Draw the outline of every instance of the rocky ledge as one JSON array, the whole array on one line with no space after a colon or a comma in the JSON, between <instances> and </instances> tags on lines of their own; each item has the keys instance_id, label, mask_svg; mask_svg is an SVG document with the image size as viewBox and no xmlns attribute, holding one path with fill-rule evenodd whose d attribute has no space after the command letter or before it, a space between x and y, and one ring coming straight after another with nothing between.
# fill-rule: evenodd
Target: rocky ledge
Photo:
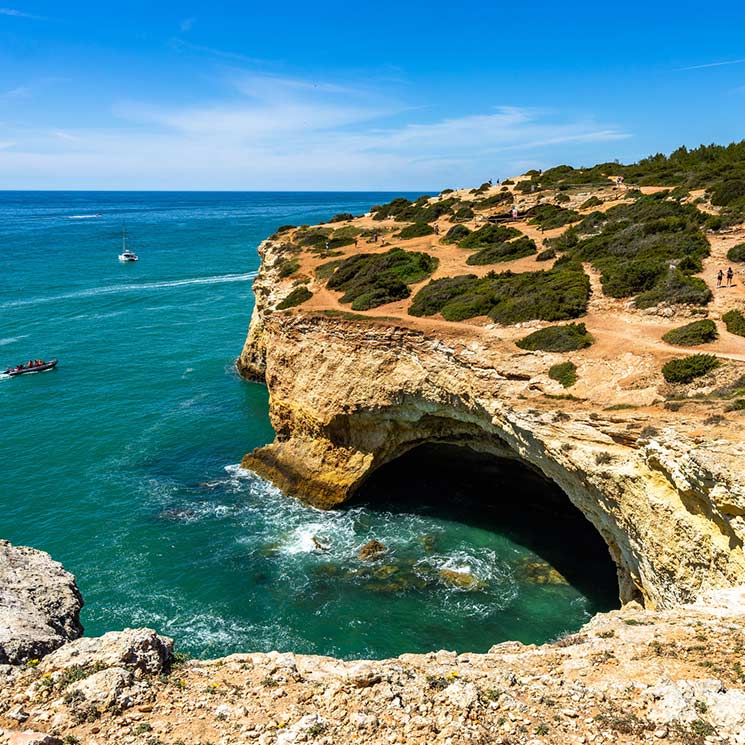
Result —
<instances>
[{"instance_id":1,"label":"rocky ledge","mask_svg":"<svg viewBox=\"0 0 745 745\"><path fill-rule=\"evenodd\" d=\"M173 653L173 642L149 629L134 629L70 641L41 658L13 666L0 666L0 743L7 745L190 745L254 743L258 745L291 745L295 743L401 745L643 743L745 743L745 588L709 593L699 605L653 612L631 602L621 610L596 616L579 632L539 647L510 642L496 645L485 654L459 654L443 651L379 661L342 661L326 657L271 653L236 654L217 660L189 660ZM54 592L59 566L49 562L50 574L38 574L39 590ZM66 621L72 623L78 611L72 608ZM6 547L4 566L10 551L27 552Z\"/></svg>"}]
</instances>

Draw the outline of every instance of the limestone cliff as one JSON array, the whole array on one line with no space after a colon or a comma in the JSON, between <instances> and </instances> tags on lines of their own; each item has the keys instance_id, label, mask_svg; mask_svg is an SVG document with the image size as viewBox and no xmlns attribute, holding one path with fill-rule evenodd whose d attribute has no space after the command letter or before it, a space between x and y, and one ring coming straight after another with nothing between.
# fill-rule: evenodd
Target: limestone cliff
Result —
<instances>
[{"instance_id":1,"label":"limestone cliff","mask_svg":"<svg viewBox=\"0 0 745 745\"><path fill-rule=\"evenodd\" d=\"M659 373L660 358L670 354L646 338L661 320L604 297L595 285L586 323L600 342L575 356L581 376L570 397L546 372L550 365L563 359L559 354L522 351L514 346L515 338L543 325L529 322L512 329L487 322L459 323L408 317L402 302L364 313L349 313L314 274L312 261L301 267L298 281L284 278L280 270L284 248L276 238L261 244L262 266L255 283L256 303L247 340L237 366L244 376L267 383L276 442L247 455L242 463L288 492L324 509L344 503L374 470L424 442L456 443L499 456L520 459L556 482L602 535L617 566L621 599L661 608L695 600L705 590L745 583L745 453L742 423L707 417L712 407L693 404L681 413L662 405L670 391ZM720 377L680 394L698 400L743 372L738 356L725 359ZM276 310L277 303L301 280L314 292L311 302L289 311ZM437 238L414 246L450 261ZM670 311L685 316L685 308Z\"/></svg>"}]
</instances>

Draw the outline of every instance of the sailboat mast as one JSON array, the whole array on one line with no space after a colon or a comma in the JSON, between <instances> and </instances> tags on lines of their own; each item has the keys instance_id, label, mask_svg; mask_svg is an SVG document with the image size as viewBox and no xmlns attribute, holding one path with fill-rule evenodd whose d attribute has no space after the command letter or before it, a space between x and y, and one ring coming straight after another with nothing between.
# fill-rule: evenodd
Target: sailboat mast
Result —
<instances>
[{"instance_id":1,"label":"sailboat mast","mask_svg":"<svg viewBox=\"0 0 745 745\"><path fill-rule=\"evenodd\" d=\"M126 232L124 228L122 228L122 252L125 253L126 251Z\"/></svg>"}]
</instances>

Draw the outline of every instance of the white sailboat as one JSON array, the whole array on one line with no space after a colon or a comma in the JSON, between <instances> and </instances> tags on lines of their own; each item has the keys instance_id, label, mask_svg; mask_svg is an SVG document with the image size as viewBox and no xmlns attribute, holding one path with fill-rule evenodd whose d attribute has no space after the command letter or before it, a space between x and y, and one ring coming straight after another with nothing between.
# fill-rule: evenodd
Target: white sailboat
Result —
<instances>
[{"instance_id":1,"label":"white sailboat","mask_svg":"<svg viewBox=\"0 0 745 745\"><path fill-rule=\"evenodd\" d=\"M126 240L126 230L122 227L122 253L118 257L119 261L124 263L129 262L136 262L139 260L137 255L132 251L127 249Z\"/></svg>"}]
</instances>

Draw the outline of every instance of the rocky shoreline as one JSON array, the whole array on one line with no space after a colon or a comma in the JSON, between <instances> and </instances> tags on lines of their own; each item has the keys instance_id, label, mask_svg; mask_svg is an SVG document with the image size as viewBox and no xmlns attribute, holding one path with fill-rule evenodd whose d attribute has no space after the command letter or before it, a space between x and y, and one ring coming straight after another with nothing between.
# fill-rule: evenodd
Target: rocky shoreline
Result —
<instances>
[{"instance_id":1,"label":"rocky shoreline","mask_svg":"<svg viewBox=\"0 0 745 745\"><path fill-rule=\"evenodd\" d=\"M23 653L13 665L0 665L0 742L9 745L101 745L111 743L158 745L192 745L254 743L265 745L368 743L372 745L434 745L539 743L745 743L745 587L710 593L697 605L653 613L632 602L620 610L596 616L577 633L540 646L509 642L496 645L486 654L458 654L449 650L377 661L343 661L325 657L276 653L236 654L217 660L188 660L174 653L173 641L148 629L131 629L69 640L39 659ZM45 554L4 543L0 561L2 577L12 568L22 588L26 582L36 583L40 604L28 607L76 632L79 607L70 606L62 616L46 602L58 590L61 568ZM26 639L47 642L48 636L38 627L26 629ZM0 609L4 613L18 595L5 591Z\"/></svg>"}]
</instances>

